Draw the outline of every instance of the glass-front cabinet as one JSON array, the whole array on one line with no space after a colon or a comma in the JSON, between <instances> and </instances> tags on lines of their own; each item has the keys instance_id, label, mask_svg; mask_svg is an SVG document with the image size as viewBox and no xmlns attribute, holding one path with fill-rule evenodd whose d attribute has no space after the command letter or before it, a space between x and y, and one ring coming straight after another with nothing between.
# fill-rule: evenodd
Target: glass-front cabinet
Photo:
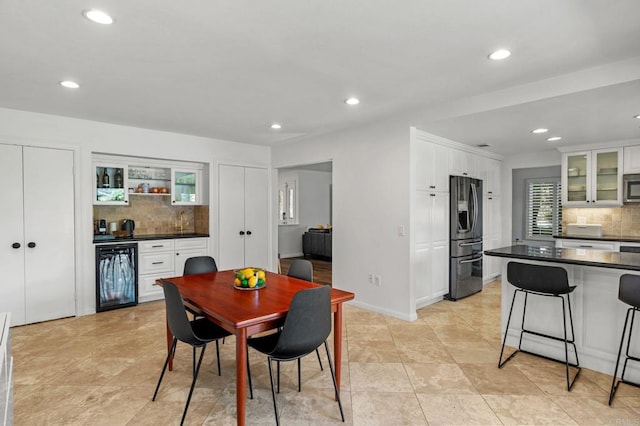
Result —
<instances>
[{"instance_id":1,"label":"glass-front cabinet","mask_svg":"<svg viewBox=\"0 0 640 426\"><path fill-rule=\"evenodd\" d=\"M622 149L603 149L590 151L572 152L563 154L562 175L562 200L564 206L617 206L622 205Z\"/></svg>"},{"instance_id":2,"label":"glass-front cabinet","mask_svg":"<svg viewBox=\"0 0 640 426\"><path fill-rule=\"evenodd\" d=\"M94 163L94 167L96 174L96 181L94 187L94 204L103 205L127 205L129 201L128 198L128 168L126 165L105 163Z\"/></svg>"},{"instance_id":3,"label":"glass-front cabinet","mask_svg":"<svg viewBox=\"0 0 640 426\"><path fill-rule=\"evenodd\" d=\"M171 169L169 168L142 166L129 166L128 173L129 182L128 191L130 195L155 196L170 196L171 190Z\"/></svg>"},{"instance_id":4,"label":"glass-front cabinet","mask_svg":"<svg viewBox=\"0 0 640 426\"><path fill-rule=\"evenodd\" d=\"M172 204L177 205L197 205L202 204L201 191L201 171L194 169L181 169L173 168L171 172L172 192Z\"/></svg>"}]
</instances>

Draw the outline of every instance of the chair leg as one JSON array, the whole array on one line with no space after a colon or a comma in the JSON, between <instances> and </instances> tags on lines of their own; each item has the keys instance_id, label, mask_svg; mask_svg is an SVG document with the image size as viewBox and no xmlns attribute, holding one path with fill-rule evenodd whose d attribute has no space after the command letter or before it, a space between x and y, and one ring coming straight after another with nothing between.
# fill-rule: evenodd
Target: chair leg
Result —
<instances>
[{"instance_id":1,"label":"chair leg","mask_svg":"<svg viewBox=\"0 0 640 426\"><path fill-rule=\"evenodd\" d=\"M301 358L299 358L297 359L298 373L298 392L301 392Z\"/></svg>"},{"instance_id":2,"label":"chair leg","mask_svg":"<svg viewBox=\"0 0 640 426\"><path fill-rule=\"evenodd\" d=\"M274 388L274 383L272 367L272 358L268 356L268 362L269 374L273 404L276 421L276 425L279 426L279 418L276 400L276 394ZM278 366L279 369L279 361L276 361Z\"/></svg>"},{"instance_id":3,"label":"chair leg","mask_svg":"<svg viewBox=\"0 0 640 426\"><path fill-rule=\"evenodd\" d=\"M218 375L221 376L221 368L220 355L219 344L219 340L217 340L215 341L216 347L216 353L217 361Z\"/></svg>"},{"instance_id":4,"label":"chair leg","mask_svg":"<svg viewBox=\"0 0 640 426\"><path fill-rule=\"evenodd\" d=\"M523 338L524 330L526 329L525 325L526 313L528 298L528 293L525 291L523 291L524 295L523 311L522 320L522 324L520 336L519 340L518 349L520 352Z\"/></svg>"},{"instance_id":5,"label":"chair leg","mask_svg":"<svg viewBox=\"0 0 640 426\"><path fill-rule=\"evenodd\" d=\"M573 325L571 304L569 294L567 294L566 297L569 314L569 318L571 329L571 340L567 339L566 321L565 306L565 300L563 296L558 296L562 299L563 315L564 336L565 342L565 361L566 375L568 391L572 391L571 390L577 378L581 372L581 367L579 367L579 359L576 345L575 344L575 333ZM570 365L568 357L568 344L571 344L573 347L576 360L575 366L579 369L571 382L570 380L570 371L569 369Z\"/></svg>"},{"instance_id":6,"label":"chair leg","mask_svg":"<svg viewBox=\"0 0 640 426\"><path fill-rule=\"evenodd\" d=\"M339 389L338 389L334 371L328 346L326 340L324 343L329 365L334 386L335 394L338 403L341 416L343 422L345 421L344 416L343 410L340 397Z\"/></svg>"},{"instance_id":7,"label":"chair leg","mask_svg":"<svg viewBox=\"0 0 640 426\"><path fill-rule=\"evenodd\" d=\"M280 393L280 361L276 361L277 365L277 393Z\"/></svg>"},{"instance_id":8,"label":"chair leg","mask_svg":"<svg viewBox=\"0 0 640 426\"><path fill-rule=\"evenodd\" d=\"M518 352L517 350L513 353L503 362L502 360L508 332L511 318L515 301L517 293L517 289L513 295L512 301L507 322L501 350L500 355L498 366L500 369L508 361Z\"/></svg>"},{"instance_id":9,"label":"chair leg","mask_svg":"<svg viewBox=\"0 0 640 426\"><path fill-rule=\"evenodd\" d=\"M175 352L175 348L177 344L177 338L173 337L172 344L169 350L158 382L154 393L151 401L155 401L158 392L164 375L165 373L170 359Z\"/></svg>"},{"instance_id":10,"label":"chair leg","mask_svg":"<svg viewBox=\"0 0 640 426\"><path fill-rule=\"evenodd\" d=\"M192 382L188 396L183 414L181 420L181 425L183 424L187 413L190 402L194 389L199 371L202 362L206 347L206 345L202 347L202 348L198 363L196 368L195 368ZM195 353L195 346L194 348L194 355Z\"/></svg>"},{"instance_id":11,"label":"chair leg","mask_svg":"<svg viewBox=\"0 0 640 426\"><path fill-rule=\"evenodd\" d=\"M611 387L609 400L608 404L611 406L614 397L620 382L624 377L624 368L621 376L621 380L616 383L616 379L622 350L624 343L627 326L629 319L629 315L633 310L633 308L628 308L625 318L625 321L622 334L615 368L613 374L613 378ZM628 348L630 341L631 333L629 333L629 340L627 343L627 355L629 348ZM632 319L632 326L633 324L633 317ZM626 365L626 359L625 361L625 367Z\"/></svg>"},{"instance_id":12,"label":"chair leg","mask_svg":"<svg viewBox=\"0 0 640 426\"><path fill-rule=\"evenodd\" d=\"M247 372L248 380L250 392L250 399L254 399L253 398L252 382L250 366L249 355L248 346L247 348L246 356Z\"/></svg>"},{"instance_id":13,"label":"chair leg","mask_svg":"<svg viewBox=\"0 0 640 426\"><path fill-rule=\"evenodd\" d=\"M323 366L320 356L319 350L317 349L316 348L316 352L318 360L321 370L322 372L323 370Z\"/></svg>"}]
</instances>

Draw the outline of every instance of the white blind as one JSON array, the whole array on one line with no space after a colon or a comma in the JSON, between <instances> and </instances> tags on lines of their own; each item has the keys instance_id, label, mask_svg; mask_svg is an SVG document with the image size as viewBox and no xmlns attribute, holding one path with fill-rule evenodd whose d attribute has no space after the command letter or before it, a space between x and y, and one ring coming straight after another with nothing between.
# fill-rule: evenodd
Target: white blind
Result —
<instances>
[{"instance_id":1,"label":"white blind","mask_svg":"<svg viewBox=\"0 0 640 426\"><path fill-rule=\"evenodd\" d=\"M553 180L537 181L529 181L527 184L528 191L527 208L527 237L531 239L551 239L553 236L561 233L562 216L560 182L554 178Z\"/></svg>"}]
</instances>

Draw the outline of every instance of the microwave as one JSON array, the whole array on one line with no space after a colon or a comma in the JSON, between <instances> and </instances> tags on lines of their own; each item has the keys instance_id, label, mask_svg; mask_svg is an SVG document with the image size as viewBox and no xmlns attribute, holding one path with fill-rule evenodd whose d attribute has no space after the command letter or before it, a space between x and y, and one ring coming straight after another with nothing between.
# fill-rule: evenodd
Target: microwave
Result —
<instances>
[{"instance_id":1,"label":"microwave","mask_svg":"<svg viewBox=\"0 0 640 426\"><path fill-rule=\"evenodd\" d=\"M623 199L624 203L631 203L640 202L640 174L628 174L623 176L623 187L624 197Z\"/></svg>"}]
</instances>

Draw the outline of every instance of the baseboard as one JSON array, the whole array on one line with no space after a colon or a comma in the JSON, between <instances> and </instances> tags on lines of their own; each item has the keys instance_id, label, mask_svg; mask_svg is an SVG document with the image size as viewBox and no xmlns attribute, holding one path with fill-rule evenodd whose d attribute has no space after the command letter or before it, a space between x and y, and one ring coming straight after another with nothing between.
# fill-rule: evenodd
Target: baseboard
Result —
<instances>
[{"instance_id":1,"label":"baseboard","mask_svg":"<svg viewBox=\"0 0 640 426\"><path fill-rule=\"evenodd\" d=\"M414 312L408 315L408 314L391 310L385 309L365 303L358 301L355 300L348 302L349 305L375 312L383 314L403 320L411 322L417 320L417 314Z\"/></svg>"},{"instance_id":2,"label":"baseboard","mask_svg":"<svg viewBox=\"0 0 640 426\"><path fill-rule=\"evenodd\" d=\"M280 258L282 259L291 258L304 257L304 254L301 252L297 253L290 254L292 253L284 254L280 253Z\"/></svg>"}]
</instances>

